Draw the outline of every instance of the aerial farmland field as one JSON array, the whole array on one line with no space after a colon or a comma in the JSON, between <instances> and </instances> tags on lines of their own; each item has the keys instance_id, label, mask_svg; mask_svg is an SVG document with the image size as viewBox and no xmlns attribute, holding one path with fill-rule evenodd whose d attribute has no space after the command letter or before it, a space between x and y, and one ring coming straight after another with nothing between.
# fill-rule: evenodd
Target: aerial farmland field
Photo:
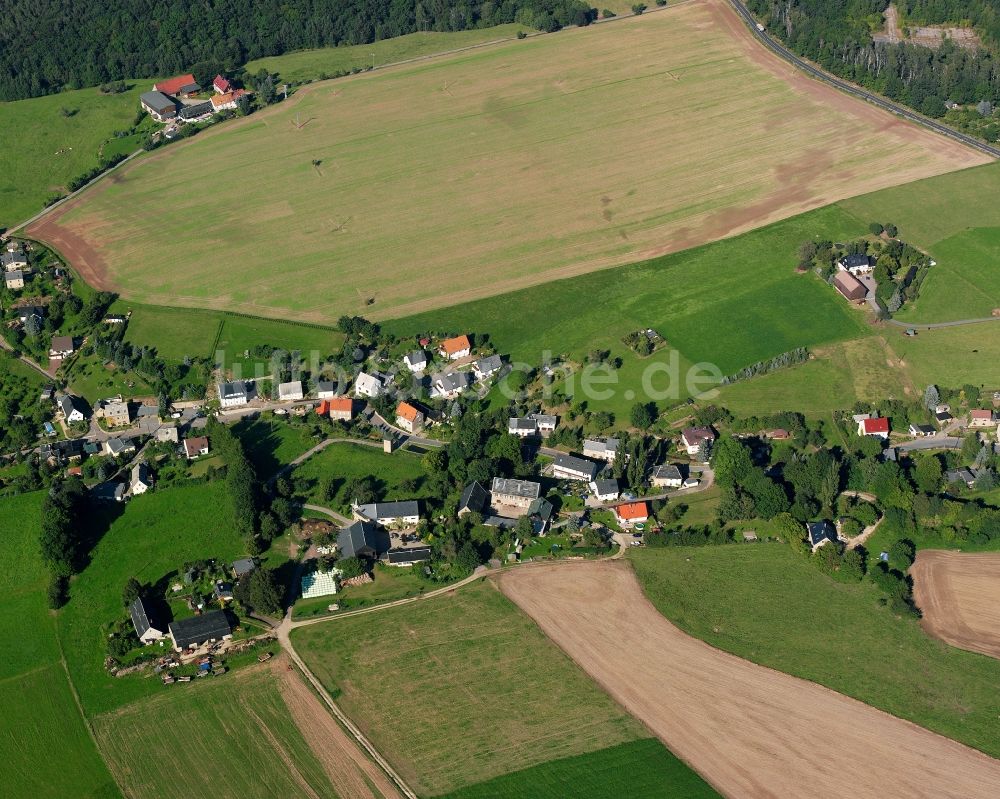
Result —
<instances>
[{"instance_id":1,"label":"aerial farmland field","mask_svg":"<svg viewBox=\"0 0 1000 799\"><path fill-rule=\"evenodd\" d=\"M36 235L57 245L88 280L138 302L224 309L328 323L346 312L378 318L399 316L691 247L849 196L980 163L984 157L802 77L760 49L723 1L703 0L644 17L519 41L303 88L287 102L141 159L33 229Z\"/></svg>"}]
</instances>

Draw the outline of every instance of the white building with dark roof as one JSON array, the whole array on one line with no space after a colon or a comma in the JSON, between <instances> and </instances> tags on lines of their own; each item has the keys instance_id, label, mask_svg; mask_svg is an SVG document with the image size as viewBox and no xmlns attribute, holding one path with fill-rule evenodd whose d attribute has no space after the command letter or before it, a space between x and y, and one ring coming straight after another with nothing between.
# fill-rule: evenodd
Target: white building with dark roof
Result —
<instances>
[{"instance_id":1,"label":"white building with dark roof","mask_svg":"<svg viewBox=\"0 0 1000 799\"><path fill-rule=\"evenodd\" d=\"M539 497L541 488L539 483L523 480L496 477L493 480L491 488L492 501L494 505L506 505L521 508L528 508L535 499Z\"/></svg>"}]
</instances>

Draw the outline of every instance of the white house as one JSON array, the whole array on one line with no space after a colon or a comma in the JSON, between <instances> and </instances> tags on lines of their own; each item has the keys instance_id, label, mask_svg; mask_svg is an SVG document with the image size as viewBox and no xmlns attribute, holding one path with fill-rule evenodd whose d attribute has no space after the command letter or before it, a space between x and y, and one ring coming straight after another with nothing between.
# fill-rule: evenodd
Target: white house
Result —
<instances>
[{"instance_id":1,"label":"white house","mask_svg":"<svg viewBox=\"0 0 1000 799\"><path fill-rule=\"evenodd\" d=\"M411 373L419 373L424 371L428 364L427 354L422 350L417 350L404 356L404 363Z\"/></svg>"},{"instance_id":2,"label":"white house","mask_svg":"<svg viewBox=\"0 0 1000 799\"><path fill-rule=\"evenodd\" d=\"M619 445L619 441L613 438L609 438L604 440L594 439L587 439L583 441L583 455L586 457L613 463L616 457Z\"/></svg>"},{"instance_id":3,"label":"white house","mask_svg":"<svg viewBox=\"0 0 1000 799\"><path fill-rule=\"evenodd\" d=\"M137 636L142 644L148 644L159 640L164 637L165 632L152 624L147 609L141 597L135 599L129 607L130 614Z\"/></svg>"},{"instance_id":4,"label":"white house","mask_svg":"<svg viewBox=\"0 0 1000 799\"><path fill-rule=\"evenodd\" d=\"M663 464L655 468L651 477L651 483L654 487L665 488L680 488L683 483L683 476L678 466L671 464Z\"/></svg>"},{"instance_id":5,"label":"white house","mask_svg":"<svg viewBox=\"0 0 1000 799\"><path fill-rule=\"evenodd\" d=\"M874 266L873 259L864 254L852 254L844 256L838 260L837 265L839 270L849 272L856 277L873 271Z\"/></svg>"},{"instance_id":6,"label":"white house","mask_svg":"<svg viewBox=\"0 0 1000 799\"><path fill-rule=\"evenodd\" d=\"M374 398L381 395L384 388L383 381L378 377L364 372L360 372L355 380L353 389L355 396Z\"/></svg>"},{"instance_id":7,"label":"white house","mask_svg":"<svg viewBox=\"0 0 1000 799\"><path fill-rule=\"evenodd\" d=\"M209 454L209 439L203 436L201 437L185 438L184 445L185 455L187 459L194 459Z\"/></svg>"},{"instance_id":8,"label":"white house","mask_svg":"<svg viewBox=\"0 0 1000 799\"><path fill-rule=\"evenodd\" d=\"M459 396L462 391L469 386L469 374L466 372L447 372L436 375L433 379L431 394L432 397L442 397L448 399L453 399Z\"/></svg>"},{"instance_id":9,"label":"white house","mask_svg":"<svg viewBox=\"0 0 1000 799\"><path fill-rule=\"evenodd\" d=\"M594 480L599 470L598 465L588 460L569 455L560 454L556 456L553 462L553 476L559 479L590 481Z\"/></svg>"},{"instance_id":10,"label":"white house","mask_svg":"<svg viewBox=\"0 0 1000 799\"><path fill-rule=\"evenodd\" d=\"M451 360L455 360L466 357L471 353L471 342L467 335L462 335L456 337L444 340L439 346L439 354L444 358Z\"/></svg>"},{"instance_id":11,"label":"white house","mask_svg":"<svg viewBox=\"0 0 1000 799\"><path fill-rule=\"evenodd\" d=\"M473 370L477 380L483 380L496 374L502 369L502 360L500 355L495 354L476 360L473 365Z\"/></svg>"},{"instance_id":12,"label":"white house","mask_svg":"<svg viewBox=\"0 0 1000 799\"><path fill-rule=\"evenodd\" d=\"M425 419L424 413L410 403L404 401L398 404L396 412L396 426L411 433L415 433L422 429Z\"/></svg>"},{"instance_id":13,"label":"white house","mask_svg":"<svg viewBox=\"0 0 1000 799\"><path fill-rule=\"evenodd\" d=\"M540 494L541 487L539 483L530 481L497 477L493 479L491 490L493 505L504 505L527 509Z\"/></svg>"},{"instance_id":14,"label":"white house","mask_svg":"<svg viewBox=\"0 0 1000 799\"><path fill-rule=\"evenodd\" d=\"M304 396L302 381L291 381L279 384L278 389L278 397L280 401L289 401L302 400Z\"/></svg>"},{"instance_id":15,"label":"white house","mask_svg":"<svg viewBox=\"0 0 1000 799\"><path fill-rule=\"evenodd\" d=\"M970 412L968 427L973 428L979 428L992 427L997 423L993 411L989 409L972 409Z\"/></svg>"},{"instance_id":16,"label":"white house","mask_svg":"<svg viewBox=\"0 0 1000 799\"><path fill-rule=\"evenodd\" d=\"M709 427L701 426L699 427L691 427L685 428L682 432L681 440L687 454L693 456L703 452L703 448L714 443L716 437L715 432Z\"/></svg>"},{"instance_id":17,"label":"white house","mask_svg":"<svg viewBox=\"0 0 1000 799\"><path fill-rule=\"evenodd\" d=\"M838 539L837 532L833 525L826 521L820 521L818 522L808 522L806 526L809 542L813 552L817 550L822 546L828 543L837 543Z\"/></svg>"},{"instance_id":18,"label":"white house","mask_svg":"<svg viewBox=\"0 0 1000 799\"><path fill-rule=\"evenodd\" d=\"M599 502L612 502L618 499L620 493L617 479L602 479L592 480L589 485L591 491Z\"/></svg>"},{"instance_id":19,"label":"white house","mask_svg":"<svg viewBox=\"0 0 1000 799\"><path fill-rule=\"evenodd\" d=\"M909 434L914 437L927 437L936 435L937 431L935 427L931 425L917 424L911 424L909 426Z\"/></svg>"},{"instance_id":20,"label":"white house","mask_svg":"<svg viewBox=\"0 0 1000 799\"><path fill-rule=\"evenodd\" d=\"M351 506L355 517L363 521L372 521L383 527L396 526L415 526L419 521L419 503L415 500L374 503Z\"/></svg>"},{"instance_id":21,"label":"white house","mask_svg":"<svg viewBox=\"0 0 1000 799\"><path fill-rule=\"evenodd\" d=\"M139 495L145 493L153 484L150 470L146 464L141 462L134 465L131 472L130 490L133 495Z\"/></svg>"},{"instance_id":22,"label":"white house","mask_svg":"<svg viewBox=\"0 0 1000 799\"><path fill-rule=\"evenodd\" d=\"M251 389L250 384L246 381L234 381L219 383L218 390L220 403L223 408L236 407L244 405L248 403L250 396Z\"/></svg>"},{"instance_id":23,"label":"white house","mask_svg":"<svg viewBox=\"0 0 1000 799\"><path fill-rule=\"evenodd\" d=\"M531 417L510 417L508 423L508 433L523 438L533 436L537 433L538 429L537 421Z\"/></svg>"},{"instance_id":24,"label":"white house","mask_svg":"<svg viewBox=\"0 0 1000 799\"><path fill-rule=\"evenodd\" d=\"M336 396L337 384L335 381L317 381L317 399L328 399Z\"/></svg>"},{"instance_id":25,"label":"white house","mask_svg":"<svg viewBox=\"0 0 1000 799\"><path fill-rule=\"evenodd\" d=\"M889 437L890 426L888 417L870 417L859 420L857 434L860 436L866 436L877 437L887 441Z\"/></svg>"},{"instance_id":26,"label":"white house","mask_svg":"<svg viewBox=\"0 0 1000 799\"><path fill-rule=\"evenodd\" d=\"M23 289L25 284L24 279L24 274L22 270L12 270L4 273L4 280L6 288L10 290L16 290Z\"/></svg>"},{"instance_id":27,"label":"white house","mask_svg":"<svg viewBox=\"0 0 1000 799\"><path fill-rule=\"evenodd\" d=\"M544 437L553 432L557 424L558 419L556 415L538 414L529 414L529 418L534 420L536 424L538 434Z\"/></svg>"},{"instance_id":28,"label":"white house","mask_svg":"<svg viewBox=\"0 0 1000 799\"><path fill-rule=\"evenodd\" d=\"M72 355L75 350L74 342L72 336L53 336L50 346L49 355L52 358L64 358Z\"/></svg>"},{"instance_id":29,"label":"white house","mask_svg":"<svg viewBox=\"0 0 1000 799\"><path fill-rule=\"evenodd\" d=\"M86 417L82 404L77 398L70 395L64 395L58 398L58 405L64 416L66 422L69 423L84 421Z\"/></svg>"}]
</instances>

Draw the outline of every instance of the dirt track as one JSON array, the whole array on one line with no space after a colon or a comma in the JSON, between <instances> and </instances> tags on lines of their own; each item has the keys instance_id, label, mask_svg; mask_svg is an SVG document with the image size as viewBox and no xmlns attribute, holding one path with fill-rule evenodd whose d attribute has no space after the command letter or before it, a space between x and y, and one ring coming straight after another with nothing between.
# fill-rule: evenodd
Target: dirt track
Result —
<instances>
[{"instance_id":1,"label":"dirt track","mask_svg":"<svg viewBox=\"0 0 1000 799\"><path fill-rule=\"evenodd\" d=\"M627 563L589 562L578 566L512 570L499 579L501 589L539 624L541 628L616 699L723 794L732 797L851 797L855 799L996 797L1000 779L1000 761L819 686L742 660L686 635L659 614L645 596Z\"/></svg>"},{"instance_id":2,"label":"dirt track","mask_svg":"<svg viewBox=\"0 0 1000 799\"><path fill-rule=\"evenodd\" d=\"M935 550L926 550L918 553L916 561L910 570L914 583L914 598L923 615L922 625L927 632L953 646L994 657L1000 659L1000 553L964 553Z\"/></svg>"}]
</instances>

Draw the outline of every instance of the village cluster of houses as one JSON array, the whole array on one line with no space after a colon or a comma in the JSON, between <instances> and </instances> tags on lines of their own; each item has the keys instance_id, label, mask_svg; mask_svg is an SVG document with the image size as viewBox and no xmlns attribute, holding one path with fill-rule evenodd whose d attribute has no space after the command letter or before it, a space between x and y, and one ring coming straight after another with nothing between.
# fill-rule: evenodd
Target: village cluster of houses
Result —
<instances>
[{"instance_id":1,"label":"village cluster of houses","mask_svg":"<svg viewBox=\"0 0 1000 799\"><path fill-rule=\"evenodd\" d=\"M201 99L202 89L192 74L184 74L154 84L152 90L143 93L140 97L140 105L155 120L161 123L202 121L223 110L235 110L243 97L249 96L249 92L241 88L234 88L230 81L221 75L216 76L212 84L212 95L207 99Z\"/></svg>"},{"instance_id":2,"label":"village cluster of houses","mask_svg":"<svg viewBox=\"0 0 1000 799\"><path fill-rule=\"evenodd\" d=\"M2 266L5 287L10 290L19 290L24 288L26 276L29 272L29 264L27 256L20 242L9 240L0 256L0 266Z\"/></svg>"}]
</instances>

